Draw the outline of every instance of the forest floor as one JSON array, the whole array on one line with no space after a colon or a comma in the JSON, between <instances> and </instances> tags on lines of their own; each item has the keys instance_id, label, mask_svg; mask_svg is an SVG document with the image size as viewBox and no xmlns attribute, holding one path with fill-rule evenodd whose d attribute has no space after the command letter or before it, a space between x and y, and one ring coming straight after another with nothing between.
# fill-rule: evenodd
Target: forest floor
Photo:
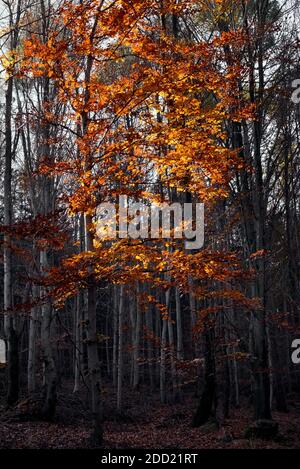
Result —
<instances>
[{"instance_id":1,"label":"forest floor","mask_svg":"<svg viewBox=\"0 0 300 469\"><path fill-rule=\"evenodd\" d=\"M151 397L143 392L129 393L124 399L124 411L121 416L116 413L113 393L107 391L105 413L106 414L104 448L111 449L143 448L162 449L204 449L217 448L237 449L276 448L300 448L300 402L290 406L290 413L283 413L273 412L273 419L279 423L279 434L274 441L267 441L256 439L245 439L244 434L245 430L251 422L251 411L243 409L232 409L223 429L220 431L212 421L197 429L191 427L192 416L196 405L195 395L190 394L186 395L183 402L175 404L161 405L157 397ZM60 393L57 411L57 417L53 423L43 422L28 413L28 400L21 401L16 408L8 410L0 407L0 449L38 449L89 448L90 419L84 403L78 396Z\"/></svg>"}]
</instances>

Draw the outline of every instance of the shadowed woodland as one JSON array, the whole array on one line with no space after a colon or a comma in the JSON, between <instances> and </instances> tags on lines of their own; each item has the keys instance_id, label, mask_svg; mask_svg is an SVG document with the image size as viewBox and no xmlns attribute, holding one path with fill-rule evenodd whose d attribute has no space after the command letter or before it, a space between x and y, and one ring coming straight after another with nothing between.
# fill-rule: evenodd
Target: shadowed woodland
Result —
<instances>
[{"instance_id":1,"label":"shadowed woodland","mask_svg":"<svg viewBox=\"0 0 300 469\"><path fill-rule=\"evenodd\" d=\"M300 303L300 35L300 3L296 0L0 0L0 110L0 199L0 297L0 343L0 448L299 448L300 422ZM162 204L205 204L204 246L199 249L187 249L185 240L176 235L175 216L170 216L170 238L152 237L135 202L150 208ZM119 237L99 236L99 205L109 203L120 209L120 196L127 196L129 217L136 219L135 236L121 236L121 215L116 216Z\"/></svg>"}]
</instances>

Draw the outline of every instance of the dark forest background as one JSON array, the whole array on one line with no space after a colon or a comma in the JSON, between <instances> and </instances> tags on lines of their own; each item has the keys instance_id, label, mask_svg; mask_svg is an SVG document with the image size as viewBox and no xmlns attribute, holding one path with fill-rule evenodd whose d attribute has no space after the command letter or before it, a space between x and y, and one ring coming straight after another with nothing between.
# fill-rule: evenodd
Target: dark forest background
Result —
<instances>
[{"instance_id":1,"label":"dark forest background","mask_svg":"<svg viewBox=\"0 0 300 469\"><path fill-rule=\"evenodd\" d=\"M297 447L300 431L300 370L295 351L300 334L300 166L299 162L300 122L299 1L260 0L213 2L144 2L145 12L139 2L70 2L46 0L0 0L1 78L0 103L1 248L0 267L0 336L6 345L6 362L0 365L0 448L31 447L88 447L100 444L111 447ZM198 132L206 132L211 145L222 149L199 184L203 193L210 193L205 201L205 247L188 255L177 240L167 246L150 242L95 246L91 229L94 208L90 191L112 198L125 187L136 198L146 191L168 202L199 202L195 164L192 146ZM227 33L223 43L211 45L203 68L180 88L169 79L184 63L180 47L198 48ZM249 116L218 115L222 136L200 124L193 107L200 101L204 118L221 100L235 99L251 108ZM120 44L116 48L123 60L111 59L108 66L97 48L101 28L107 28L104 46L111 51L112 27L121 30L143 18L141 38L130 37L133 46ZM182 160L170 139L159 137L158 126L177 132L192 128L184 144L192 159ZM156 172L150 166L143 134L153 135L156 157L165 161ZM128 97L127 78L142 95L120 118L117 110ZM218 82L235 80L222 97L202 77L204 68ZM169 38L168 47L162 45L160 60L155 46L143 55L137 44L158 44L161 30ZM162 77L155 85L155 99L149 102L145 82L151 69ZM110 152L110 164L95 163L99 138ZM114 131L105 139L97 126L109 119ZM119 136L139 142L129 152L120 147ZM231 151L240 163L225 170L225 160ZM83 52L84 37L89 37L91 51ZM140 81L132 71L140 68L146 70ZM239 41L227 38L238 31L243 33ZM76 109L78 95L86 101ZM32 33L40 46L32 46ZM116 7L122 7L118 22ZM186 90L198 83L197 91Z\"/></svg>"}]
</instances>

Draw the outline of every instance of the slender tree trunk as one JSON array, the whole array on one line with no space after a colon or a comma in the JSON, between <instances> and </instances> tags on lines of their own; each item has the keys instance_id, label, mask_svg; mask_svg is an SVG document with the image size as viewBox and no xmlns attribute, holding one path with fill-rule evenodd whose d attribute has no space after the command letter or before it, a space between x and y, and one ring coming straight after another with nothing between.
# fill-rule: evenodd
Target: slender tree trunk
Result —
<instances>
[{"instance_id":1,"label":"slender tree trunk","mask_svg":"<svg viewBox=\"0 0 300 469\"><path fill-rule=\"evenodd\" d=\"M176 379L175 354L175 349L174 332L172 320L169 316L168 325L168 338L169 348L171 367L171 377L172 383L173 399L176 399L176 395L177 385Z\"/></svg>"},{"instance_id":2,"label":"slender tree trunk","mask_svg":"<svg viewBox=\"0 0 300 469\"><path fill-rule=\"evenodd\" d=\"M113 284L113 300L114 298L113 305L113 361L112 365L113 369L113 385L116 386L117 384L117 359L118 345L117 341L118 335L118 310L119 306L118 297L117 286Z\"/></svg>"},{"instance_id":3,"label":"slender tree trunk","mask_svg":"<svg viewBox=\"0 0 300 469\"><path fill-rule=\"evenodd\" d=\"M182 361L183 357L183 348L182 329L182 320L181 315L182 313L181 308L180 293L178 289L178 288L175 289L176 309L176 321L177 341L177 359Z\"/></svg>"},{"instance_id":4,"label":"slender tree trunk","mask_svg":"<svg viewBox=\"0 0 300 469\"><path fill-rule=\"evenodd\" d=\"M139 383L140 376L139 369L139 364L140 344L141 322L142 317L141 316L140 305L140 301L139 297L140 289L139 284L137 284L137 289L136 294L137 292L136 314L135 326L134 355L134 359L133 382L133 388L135 389L138 387Z\"/></svg>"},{"instance_id":5,"label":"slender tree trunk","mask_svg":"<svg viewBox=\"0 0 300 469\"><path fill-rule=\"evenodd\" d=\"M160 399L162 403L166 403L166 354L167 338L167 334L168 320L165 318L163 318L162 332L161 337L161 343L160 364Z\"/></svg>"},{"instance_id":6,"label":"slender tree trunk","mask_svg":"<svg viewBox=\"0 0 300 469\"><path fill-rule=\"evenodd\" d=\"M75 326L75 349L74 372L74 387L73 391L74 393L78 392L80 387L81 365L81 348L82 326L81 314L82 306L82 299L81 292L78 292L76 297L75 312L74 322Z\"/></svg>"},{"instance_id":7,"label":"slender tree trunk","mask_svg":"<svg viewBox=\"0 0 300 469\"><path fill-rule=\"evenodd\" d=\"M152 341L148 340L147 345L147 357L148 361L149 377L150 387L152 391L154 387L153 358L154 360L154 358ZM145 319L146 324L147 332L154 333L153 328L153 318L154 312L152 308L150 310L146 312Z\"/></svg>"},{"instance_id":8,"label":"slender tree trunk","mask_svg":"<svg viewBox=\"0 0 300 469\"><path fill-rule=\"evenodd\" d=\"M49 299L47 299L47 288L41 288L42 302L41 312L42 316L41 335L41 341L44 370L44 388L43 392L44 396L44 402L42 412L43 419L51 421L54 417L56 408L57 397L57 393L56 389L57 385L57 381L56 366L54 357L53 344L52 342L53 338L52 334L53 326L53 313L52 306ZM45 273L49 267L47 251L41 251L40 256L40 263L42 274L45 275Z\"/></svg>"},{"instance_id":9,"label":"slender tree trunk","mask_svg":"<svg viewBox=\"0 0 300 469\"><path fill-rule=\"evenodd\" d=\"M4 309L5 313L4 324L5 335L7 344L8 366L8 388L7 401L8 405L12 405L18 400L19 392L19 353L18 348L19 342L16 327L16 320L13 315L12 271L11 235L5 232L4 239L3 255L4 273ZM12 223L12 160L13 156L12 143L12 121L11 123L12 113L13 85L13 76L8 79L5 102L5 159L4 182L4 224L9 228Z\"/></svg>"},{"instance_id":10,"label":"slender tree trunk","mask_svg":"<svg viewBox=\"0 0 300 469\"><path fill-rule=\"evenodd\" d=\"M124 362L123 349L123 324L124 302L124 285L120 285L120 290L119 315L119 327L118 334L119 338L118 351L118 365L117 388L117 408L120 413L122 410L122 403L123 381L123 366Z\"/></svg>"},{"instance_id":11,"label":"slender tree trunk","mask_svg":"<svg viewBox=\"0 0 300 469\"><path fill-rule=\"evenodd\" d=\"M37 327L39 308L36 304L32 309L31 312L29 324L29 328L28 363L27 369L28 383L28 394L30 395L35 392L36 388L36 351L37 331ZM39 295L39 287L34 285L33 288L33 297L34 301L38 301Z\"/></svg>"},{"instance_id":12,"label":"slender tree trunk","mask_svg":"<svg viewBox=\"0 0 300 469\"><path fill-rule=\"evenodd\" d=\"M4 239L3 255L4 275L4 290L3 294L4 298L4 329L7 346L8 370L8 388L7 401L8 405L12 405L18 400L19 394L19 340L16 325L16 319L13 315L12 269L11 235L5 232ZM5 98L5 157L4 180L4 224L9 228L13 222L12 197L12 164L13 156L12 133L12 114L14 79L14 65L9 73ZM8 2L9 9L10 35L10 52L13 63L14 60L14 51L17 46L19 34L19 23L21 15L21 0L16 1L16 8L13 12L13 4Z\"/></svg>"}]
</instances>

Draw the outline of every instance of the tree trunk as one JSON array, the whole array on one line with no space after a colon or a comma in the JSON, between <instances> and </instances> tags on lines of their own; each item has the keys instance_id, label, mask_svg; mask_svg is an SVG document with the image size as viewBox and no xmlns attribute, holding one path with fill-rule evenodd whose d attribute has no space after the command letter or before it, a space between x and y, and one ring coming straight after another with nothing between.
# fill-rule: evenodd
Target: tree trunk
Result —
<instances>
[{"instance_id":1,"label":"tree trunk","mask_svg":"<svg viewBox=\"0 0 300 469\"><path fill-rule=\"evenodd\" d=\"M97 321L96 300L96 294L97 292L93 275L91 272L90 284L87 290L87 338L88 366L88 370L90 381L91 405L93 424L92 441L96 444L101 444L103 436L103 415L101 393L101 371L98 353ZM87 214L85 215L86 245L87 251L91 251L94 249L93 242L93 236L90 230L92 223L92 217Z\"/></svg>"},{"instance_id":2,"label":"tree trunk","mask_svg":"<svg viewBox=\"0 0 300 469\"><path fill-rule=\"evenodd\" d=\"M19 342L16 327L16 321L13 315L12 271L11 235L5 232L4 239L3 255L4 273L4 310L5 314L4 323L4 328L7 345L8 367L8 388L7 401L8 405L12 405L18 400L19 392L19 353L18 348ZM13 83L13 75L8 80L5 102L5 159L4 182L4 224L9 228L12 223L12 160L13 156L12 143L12 133L11 129L12 125L11 119L12 115Z\"/></svg>"},{"instance_id":3,"label":"tree trunk","mask_svg":"<svg viewBox=\"0 0 300 469\"><path fill-rule=\"evenodd\" d=\"M120 291L119 314L119 330L118 359L118 364L117 387L117 408L120 413L122 410L122 402L123 380L123 330L124 296L124 285L120 285Z\"/></svg>"},{"instance_id":4,"label":"tree trunk","mask_svg":"<svg viewBox=\"0 0 300 469\"><path fill-rule=\"evenodd\" d=\"M80 387L81 365L81 349L82 327L82 321L81 317L82 305L82 297L81 292L78 292L76 297L74 322L75 326L75 349L74 372L74 387L73 391L74 393L78 392Z\"/></svg>"},{"instance_id":5,"label":"tree trunk","mask_svg":"<svg viewBox=\"0 0 300 469\"><path fill-rule=\"evenodd\" d=\"M207 422L211 415L214 401L216 388L215 377L215 369L213 348L212 339L212 331L206 329L205 336L205 378L204 387L199 403L196 413L193 419L193 427L199 427L203 425Z\"/></svg>"},{"instance_id":6,"label":"tree trunk","mask_svg":"<svg viewBox=\"0 0 300 469\"><path fill-rule=\"evenodd\" d=\"M35 392L36 388L36 352L37 330L37 326L39 307L35 305L32 309L30 318L29 327L29 342L27 374L28 380L28 394L30 395ZM38 301L39 295L39 287L33 285L33 297L34 301Z\"/></svg>"},{"instance_id":7,"label":"tree trunk","mask_svg":"<svg viewBox=\"0 0 300 469\"><path fill-rule=\"evenodd\" d=\"M118 311L119 305L117 293L117 286L113 284L113 339L113 360L112 364L113 380L113 385L116 386L117 384L117 359L118 345L117 341L118 335Z\"/></svg>"},{"instance_id":8,"label":"tree trunk","mask_svg":"<svg viewBox=\"0 0 300 469\"><path fill-rule=\"evenodd\" d=\"M137 283L137 293L136 312L135 329L134 352L134 359L133 382L133 387L134 389L138 388L140 375L139 370L139 365L140 343L141 321L140 301L139 296L140 290L139 283Z\"/></svg>"},{"instance_id":9,"label":"tree trunk","mask_svg":"<svg viewBox=\"0 0 300 469\"><path fill-rule=\"evenodd\" d=\"M53 312L52 306L47 296L47 289L43 288L41 290L42 299L43 303L41 309L42 316L41 337L42 354L44 369L44 388L43 390L44 402L42 410L42 415L45 420L53 420L55 414L57 398L56 390L57 382L56 366L54 356L52 340L53 340L52 334ZM40 256L40 261L41 271L43 275L49 266L48 261L48 255L47 251L41 251Z\"/></svg>"},{"instance_id":10,"label":"tree trunk","mask_svg":"<svg viewBox=\"0 0 300 469\"><path fill-rule=\"evenodd\" d=\"M160 399L162 403L166 403L166 354L167 338L167 334L168 320L165 318L163 318L163 323L161 337L161 343L160 364Z\"/></svg>"}]
</instances>

